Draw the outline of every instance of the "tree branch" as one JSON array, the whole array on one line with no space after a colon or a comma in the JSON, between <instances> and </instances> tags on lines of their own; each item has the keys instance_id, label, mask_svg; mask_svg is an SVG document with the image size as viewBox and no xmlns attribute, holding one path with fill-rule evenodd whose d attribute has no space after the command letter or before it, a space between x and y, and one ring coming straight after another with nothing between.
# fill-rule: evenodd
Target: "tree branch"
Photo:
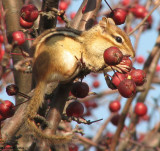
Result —
<instances>
[{"instance_id":1,"label":"tree branch","mask_svg":"<svg viewBox=\"0 0 160 151\"><path fill-rule=\"evenodd\" d=\"M6 26L7 36L10 43L12 43L12 32L17 31L21 29L20 24L19 26L20 13L19 13L22 6L23 5L21 0L2 0L4 9L6 13L5 17L6 19ZM19 88L20 91L24 93L29 93L31 89L31 81L32 77L31 74L26 74L22 72L16 71L14 71L14 77L15 83ZM23 56L13 55L12 57L13 61L13 65L17 63L19 60L23 60L24 58ZM23 50L28 51L28 48L27 41L22 47ZM21 53L21 49L20 51L19 47L15 47L15 49L13 51L16 53ZM18 104L20 103L19 99L21 98L17 97L16 102L16 104Z\"/></svg>"},{"instance_id":2,"label":"tree branch","mask_svg":"<svg viewBox=\"0 0 160 151\"><path fill-rule=\"evenodd\" d=\"M114 135L113 139L114 141L113 140L111 146L110 151L115 151L116 147L117 144L120 137L120 135L123 129L125 120L129 110L134 97L130 98L129 98L126 103L124 108L120 116L120 117L117 128L116 133Z\"/></svg>"},{"instance_id":3,"label":"tree branch","mask_svg":"<svg viewBox=\"0 0 160 151\"><path fill-rule=\"evenodd\" d=\"M47 29L54 28L56 27L57 18L56 17L53 19L48 19L48 18L47 16L43 16L41 15L39 26L39 29L40 33ZM51 8L58 8L58 6L59 0L43 0L42 5L42 11L47 12L51 10Z\"/></svg>"}]
</instances>

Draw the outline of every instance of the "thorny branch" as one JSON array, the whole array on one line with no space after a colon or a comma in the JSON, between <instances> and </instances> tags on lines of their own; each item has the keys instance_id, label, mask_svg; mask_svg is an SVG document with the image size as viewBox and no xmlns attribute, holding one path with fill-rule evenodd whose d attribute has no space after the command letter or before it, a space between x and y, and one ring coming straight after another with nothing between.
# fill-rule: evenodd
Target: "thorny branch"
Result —
<instances>
[{"instance_id":1,"label":"thorny branch","mask_svg":"<svg viewBox=\"0 0 160 151\"><path fill-rule=\"evenodd\" d=\"M81 124L81 123L90 125L91 124L102 120L104 119L99 119L94 121L86 120L83 118L77 117L71 116L73 117L69 117L64 114L62 116L62 120L65 120L69 122L74 121L75 121L79 124Z\"/></svg>"}]
</instances>

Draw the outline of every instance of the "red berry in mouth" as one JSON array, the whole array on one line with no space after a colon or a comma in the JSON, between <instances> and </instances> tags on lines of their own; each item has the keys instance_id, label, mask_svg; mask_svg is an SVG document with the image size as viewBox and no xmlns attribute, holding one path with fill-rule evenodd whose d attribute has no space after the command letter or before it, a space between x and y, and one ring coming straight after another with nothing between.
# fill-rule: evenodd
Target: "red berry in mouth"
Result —
<instances>
[{"instance_id":1,"label":"red berry in mouth","mask_svg":"<svg viewBox=\"0 0 160 151\"><path fill-rule=\"evenodd\" d=\"M34 23L35 22L29 22L25 21L21 16L20 18L20 24L23 28L28 29L32 27Z\"/></svg>"},{"instance_id":2,"label":"red berry in mouth","mask_svg":"<svg viewBox=\"0 0 160 151\"><path fill-rule=\"evenodd\" d=\"M129 57L125 56L123 57L121 63L122 61L121 65L123 62L123 64L128 66L131 71L132 66L132 62Z\"/></svg>"},{"instance_id":3,"label":"red berry in mouth","mask_svg":"<svg viewBox=\"0 0 160 151\"><path fill-rule=\"evenodd\" d=\"M120 25L125 23L125 20L127 15L127 11L121 8L117 8L113 10L109 15L109 17L113 19L116 25Z\"/></svg>"},{"instance_id":4,"label":"red berry in mouth","mask_svg":"<svg viewBox=\"0 0 160 151\"><path fill-rule=\"evenodd\" d=\"M32 4L27 5L23 6L20 12L21 16L23 19L24 20L28 22L34 22L37 18L39 14L38 9Z\"/></svg>"},{"instance_id":5,"label":"red berry in mouth","mask_svg":"<svg viewBox=\"0 0 160 151\"><path fill-rule=\"evenodd\" d=\"M111 102L110 101L109 108L111 112L116 112L120 110L121 106L120 101L119 100L116 100Z\"/></svg>"},{"instance_id":6,"label":"red berry in mouth","mask_svg":"<svg viewBox=\"0 0 160 151\"><path fill-rule=\"evenodd\" d=\"M89 92L89 87L87 83L83 82L76 82L72 85L71 92L75 97L79 98L83 98L87 96Z\"/></svg>"},{"instance_id":7,"label":"red berry in mouth","mask_svg":"<svg viewBox=\"0 0 160 151\"><path fill-rule=\"evenodd\" d=\"M8 118L14 115L14 111L15 111L14 105L11 101L7 100L4 100L6 101L2 101L4 102L0 104L0 113L3 117Z\"/></svg>"},{"instance_id":8,"label":"red berry in mouth","mask_svg":"<svg viewBox=\"0 0 160 151\"><path fill-rule=\"evenodd\" d=\"M118 87L121 81L122 81L126 78L125 74L117 72L115 72L113 76L111 81L114 85L114 86Z\"/></svg>"},{"instance_id":9,"label":"red berry in mouth","mask_svg":"<svg viewBox=\"0 0 160 151\"><path fill-rule=\"evenodd\" d=\"M138 102L135 107L134 111L138 116L142 116L146 115L147 111L147 107L144 103L140 102Z\"/></svg>"},{"instance_id":10,"label":"red berry in mouth","mask_svg":"<svg viewBox=\"0 0 160 151\"><path fill-rule=\"evenodd\" d=\"M105 50L103 56L104 54L104 60L107 65L115 65L119 64L122 60L123 56L122 52L116 47L111 47Z\"/></svg>"},{"instance_id":11,"label":"red berry in mouth","mask_svg":"<svg viewBox=\"0 0 160 151\"><path fill-rule=\"evenodd\" d=\"M6 88L6 91L9 96L11 96L15 95L19 92L19 88L14 84L10 84L12 85L8 85Z\"/></svg>"},{"instance_id":12,"label":"red berry in mouth","mask_svg":"<svg viewBox=\"0 0 160 151\"><path fill-rule=\"evenodd\" d=\"M123 79L125 80L121 81L118 87L118 90L121 95L126 98L132 97L136 92L136 86L135 82L131 79Z\"/></svg>"},{"instance_id":13,"label":"red berry in mouth","mask_svg":"<svg viewBox=\"0 0 160 151\"><path fill-rule=\"evenodd\" d=\"M66 109L66 112L67 116L81 117L82 116L84 112L84 108L82 104L80 102L76 101L72 102L71 102Z\"/></svg>"},{"instance_id":14,"label":"red berry in mouth","mask_svg":"<svg viewBox=\"0 0 160 151\"><path fill-rule=\"evenodd\" d=\"M136 69L132 69L134 70L130 70L132 71L128 74L131 75L132 80L134 80L134 81L137 86L139 86L143 85L146 80L146 74L144 70Z\"/></svg>"},{"instance_id":15,"label":"red berry in mouth","mask_svg":"<svg viewBox=\"0 0 160 151\"><path fill-rule=\"evenodd\" d=\"M18 45L22 45L25 41L26 40L25 35L22 31L16 31L12 33L13 40L15 43L16 41Z\"/></svg>"}]
</instances>

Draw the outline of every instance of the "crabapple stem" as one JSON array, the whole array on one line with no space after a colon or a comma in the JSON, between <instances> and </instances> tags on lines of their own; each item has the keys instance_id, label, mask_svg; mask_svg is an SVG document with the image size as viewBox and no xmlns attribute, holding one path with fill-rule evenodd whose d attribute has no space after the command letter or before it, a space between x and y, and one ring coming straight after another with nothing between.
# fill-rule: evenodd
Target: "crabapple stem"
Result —
<instances>
[{"instance_id":1,"label":"crabapple stem","mask_svg":"<svg viewBox=\"0 0 160 151\"><path fill-rule=\"evenodd\" d=\"M111 65L111 68L120 81L121 81L121 80L115 71L112 67Z\"/></svg>"},{"instance_id":2,"label":"crabapple stem","mask_svg":"<svg viewBox=\"0 0 160 151\"><path fill-rule=\"evenodd\" d=\"M105 72L104 71L104 75L106 75L110 77L111 79L112 77L112 76L108 74Z\"/></svg>"},{"instance_id":3,"label":"crabapple stem","mask_svg":"<svg viewBox=\"0 0 160 151\"><path fill-rule=\"evenodd\" d=\"M16 107L20 105L29 101L29 99L25 101L14 106L15 107Z\"/></svg>"},{"instance_id":4,"label":"crabapple stem","mask_svg":"<svg viewBox=\"0 0 160 151\"><path fill-rule=\"evenodd\" d=\"M90 122L90 124L101 121L102 120L104 119L100 119L98 120L97 120Z\"/></svg>"},{"instance_id":5,"label":"crabapple stem","mask_svg":"<svg viewBox=\"0 0 160 151\"><path fill-rule=\"evenodd\" d=\"M18 92L19 95L25 98L29 99L31 98L27 95L21 92Z\"/></svg>"},{"instance_id":6,"label":"crabapple stem","mask_svg":"<svg viewBox=\"0 0 160 151\"><path fill-rule=\"evenodd\" d=\"M109 4L106 0L104 0L112 12L113 12L113 10Z\"/></svg>"}]
</instances>

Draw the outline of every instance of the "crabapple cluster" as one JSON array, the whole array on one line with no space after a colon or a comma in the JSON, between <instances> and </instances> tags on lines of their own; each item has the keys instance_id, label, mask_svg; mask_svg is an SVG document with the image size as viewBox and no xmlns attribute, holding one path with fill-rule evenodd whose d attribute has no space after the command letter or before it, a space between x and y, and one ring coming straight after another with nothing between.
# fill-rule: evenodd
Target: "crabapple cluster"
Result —
<instances>
[{"instance_id":1,"label":"crabapple cluster","mask_svg":"<svg viewBox=\"0 0 160 151\"><path fill-rule=\"evenodd\" d=\"M148 15L148 11L147 10L143 5L136 3L135 4L130 6L131 3L132 5L131 0L122 0L121 3L121 4L123 7L124 8L119 8L111 9L111 8L108 3L106 4L110 7L111 11L109 14L106 15L111 18L115 21L116 25L120 25L125 23L126 18L128 14L128 13L132 13L137 19L142 19ZM152 23L152 16L149 16L147 20L148 24L151 25Z\"/></svg>"},{"instance_id":2,"label":"crabapple cluster","mask_svg":"<svg viewBox=\"0 0 160 151\"><path fill-rule=\"evenodd\" d=\"M28 29L32 27L34 23L34 21L38 18L39 12L37 8L32 4L28 4L28 5L23 6L20 11L20 17L21 15L20 20L20 24L23 28Z\"/></svg>"},{"instance_id":3,"label":"crabapple cluster","mask_svg":"<svg viewBox=\"0 0 160 151\"><path fill-rule=\"evenodd\" d=\"M122 55L120 50L119 49L114 47L109 47L111 48L106 49L104 53L104 60L106 64L111 66L112 67L118 64L125 65L129 66L128 67L128 71L122 71L122 73L116 72L114 70L114 74L112 77L111 82L115 88L117 88L120 94L124 97L128 98L133 96L136 92L136 86L141 86L144 84L146 77L146 73L142 70L133 68L132 65L132 61L128 58L130 57L124 56Z\"/></svg>"}]
</instances>

